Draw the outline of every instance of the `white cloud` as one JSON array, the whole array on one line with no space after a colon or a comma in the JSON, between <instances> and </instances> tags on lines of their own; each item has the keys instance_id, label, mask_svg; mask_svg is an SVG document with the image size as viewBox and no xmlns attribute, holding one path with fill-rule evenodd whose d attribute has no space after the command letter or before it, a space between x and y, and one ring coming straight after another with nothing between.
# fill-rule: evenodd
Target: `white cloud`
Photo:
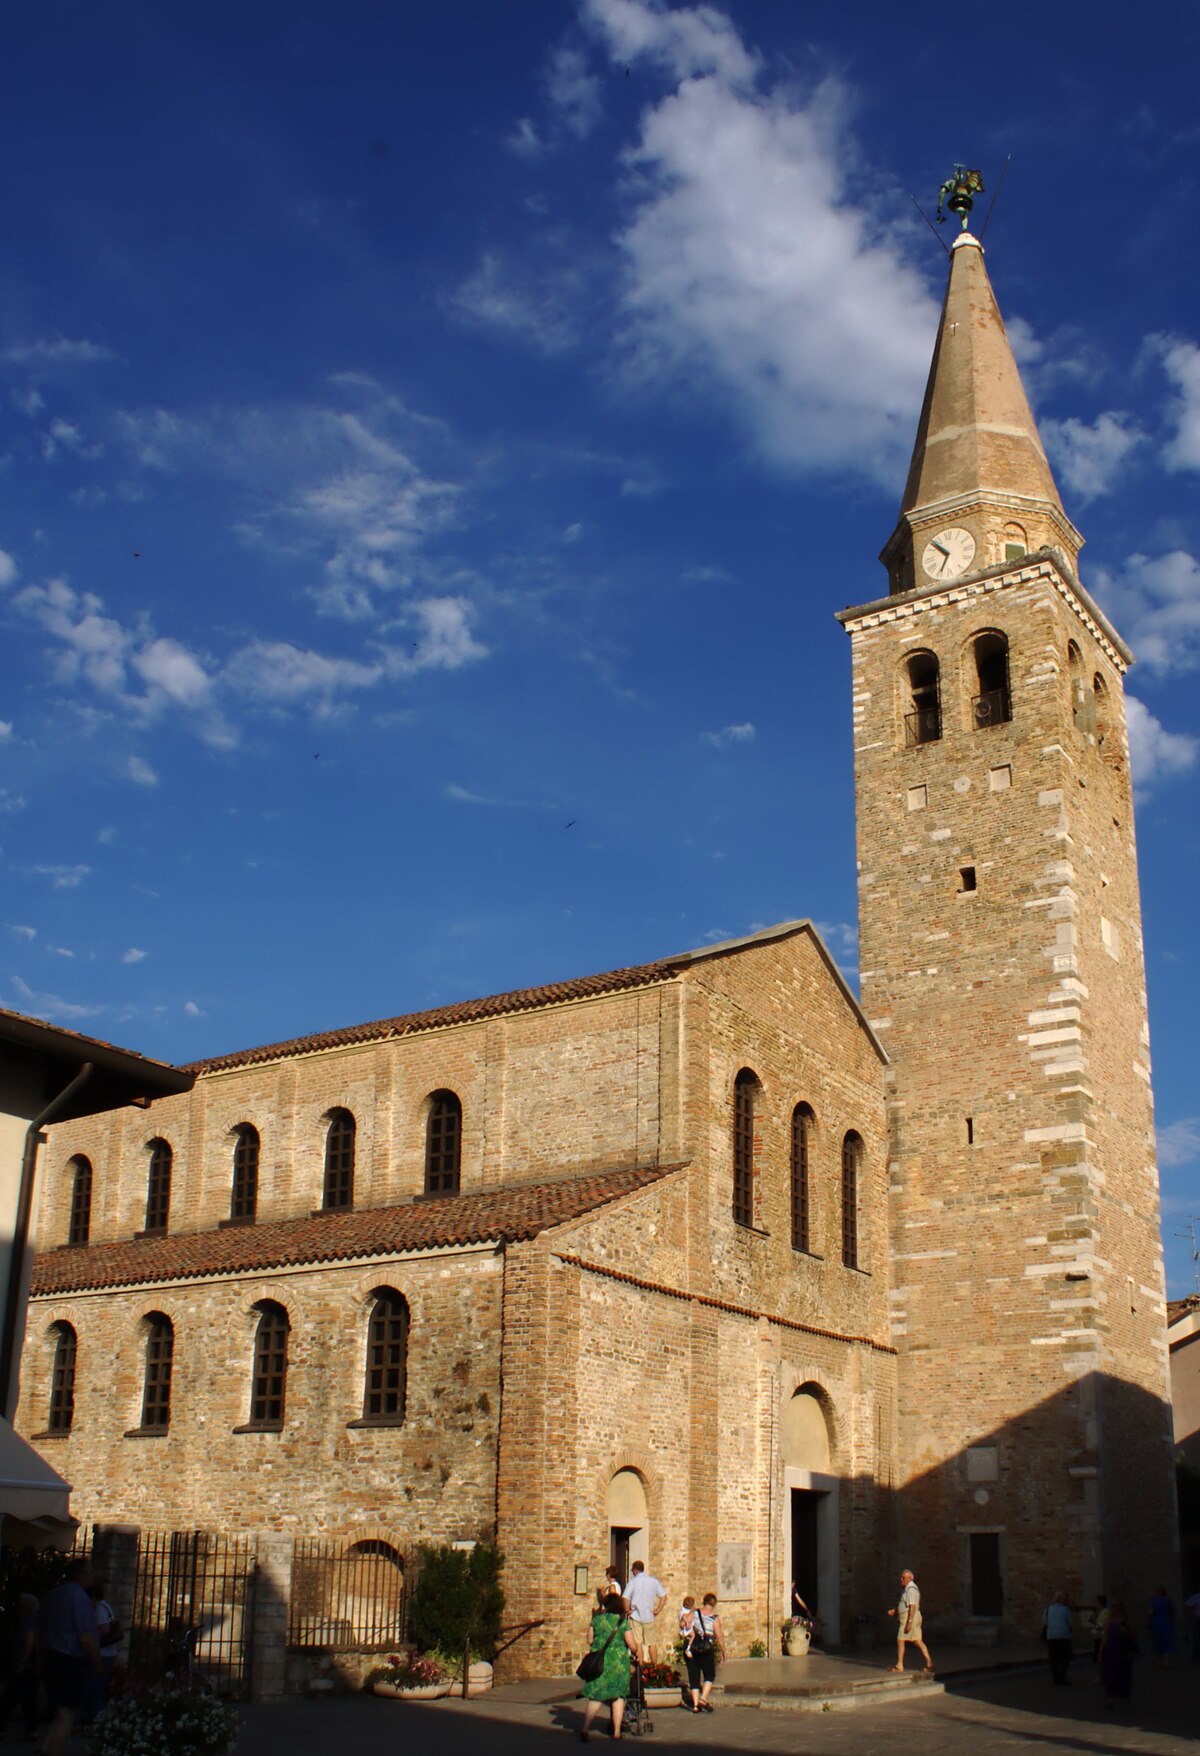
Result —
<instances>
[{"instance_id":1,"label":"white cloud","mask_svg":"<svg viewBox=\"0 0 1200 1756\"><path fill-rule=\"evenodd\" d=\"M105 825L98 831L96 839L99 845L109 845L116 841L118 834L117 826L111 825Z\"/></svg>"},{"instance_id":2,"label":"white cloud","mask_svg":"<svg viewBox=\"0 0 1200 1756\"><path fill-rule=\"evenodd\" d=\"M1174 1169L1190 1163L1200 1155L1200 1117L1185 1117L1157 1129L1158 1162L1163 1169Z\"/></svg>"},{"instance_id":3,"label":"white cloud","mask_svg":"<svg viewBox=\"0 0 1200 1756\"><path fill-rule=\"evenodd\" d=\"M14 935L27 941L33 941L37 936L37 929L28 925L18 924L14 924L11 929Z\"/></svg>"},{"instance_id":4,"label":"white cloud","mask_svg":"<svg viewBox=\"0 0 1200 1756\"><path fill-rule=\"evenodd\" d=\"M209 698L212 682L200 661L177 641L166 638L157 638L148 642L131 659L132 666L148 686L148 704L153 705L156 697L189 708L203 706Z\"/></svg>"},{"instance_id":5,"label":"white cloud","mask_svg":"<svg viewBox=\"0 0 1200 1756\"><path fill-rule=\"evenodd\" d=\"M47 949L54 955L67 959L73 959L75 955L74 951L68 948L60 946L48 946Z\"/></svg>"},{"instance_id":6,"label":"white cloud","mask_svg":"<svg viewBox=\"0 0 1200 1756\"><path fill-rule=\"evenodd\" d=\"M1135 785L1143 789L1162 779L1170 779L1188 771L1194 766L1200 747L1200 740L1187 734L1169 732L1140 700L1132 696L1126 696L1126 712L1129 742L1131 775Z\"/></svg>"},{"instance_id":7,"label":"white cloud","mask_svg":"<svg viewBox=\"0 0 1200 1756\"><path fill-rule=\"evenodd\" d=\"M1146 436L1131 423L1131 416L1114 411L1105 411L1090 425L1074 417L1059 421L1043 419L1040 429L1055 468L1068 488L1085 501L1113 491L1119 471L1130 453Z\"/></svg>"},{"instance_id":8,"label":"white cloud","mask_svg":"<svg viewBox=\"0 0 1200 1756\"><path fill-rule=\"evenodd\" d=\"M468 601L459 595L419 600L407 607L405 616L415 622L419 634L406 652L392 647L384 654L389 674L406 674L430 669L455 670L488 656L488 648L475 638L470 627L472 608Z\"/></svg>"},{"instance_id":9,"label":"white cloud","mask_svg":"<svg viewBox=\"0 0 1200 1756\"><path fill-rule=\"evenodd\" d=\"M63 865L37 865L32 869L36 875L50 878L54 889L58 890L78 888L93 869L84 863L71 866Z\"/></svg>"},{"instance_id":10,"label":"white cloud","mask_svg":"<svg viewBox=\"0 0 1200 1756\"><path fill-rule=\"evenodd\" d=\"M701 734L702 741L720 749L751 742L756 738L756 728L751 722L737 724L731 724L718 731L706 731Z\"/></svg>"},{"instance_id":11,"label":"white cloud","mask_svg":"<svg viewBox=\"0 0 1200 1756\"><path fill-rule=\"evenodd\" d=\"M17 576L17 566L14 557L8 552L0 550L0 587L4 587L12 583Z\"/></svg>"},{"instance_id":12,"label":"white cloud","mask_svg":"<svg viewBox=\"0 0 1200 1756\"><path fill-rule=\"evenodd\" d=\"M376 684L384 673L380 664L363 664L349 659L333 658L283 642L260 641L247 646L233 658L227 672L227 680L234 689L270 703L289 703L316 696L328 699Z\"/></svg>"},{"instance_id":13,"label":"white cloud","mask_svg":"<svg viewBox=\"0 0 1200 1756\"><path fill-rule=\"evenodd\" d=\"M518 258L492 250L484 253L477 268L455 288L449 303L452 313L467 322L508 333L543 355L554 356L575 345L582 335L581 308L585 290L581 272L576 265Z\"/></svg>"},{"instance_id":14,"label":"white cloud","mask_svg":"<svg viewBox=\"0 0 1200 1756\"><path fill-rule=\"evenodd\" d=\"M803 102L790 87L762 88L758 59L743 46L730 21L710 7L662 9L639 0L588 0L585 10L618 62L648 57L680 83L643 115L640 144L630 156L634 217L621 238L629 269L625 298L632 377L669 379L693 393L706 390L731 404L764 456L790 467L823 472L854 470L893 485L911 444L913 409L919 404L937 318L935 299L887 230L887 222L862 199L861 169L846 125L844 88L828 80Z\"/></svg>"},{"instance_id":15,"label":"white cloud","mask_svg":"<svg viewBox=\"0 0 1200 1756\"><path fill-rule=\"evenodd\" d=\"M0 788L0 814L14 813L25 808L27 801L23 795L10 793L7 788Z\"/></svg>"},{"instance_id":16,"label":"white cloud","mask_svg":"<svg viewBox=\"0 0 1200 1756\"><path fill-rule=\"evenodd\" d=\"M6 721L0 721L0 741L8 739L12 734L13 729L12 722Z\"/></svg>"},{"instance_id":17,"label":"white cloud","mask_svg":"<svg viewBox=\"0 0 1200 1756\"><path fill-rule=\"evenodd\" d=\"M140 757L134 755L129 757L126 766L126 775L134 784L151 789L159 784L158 776L150 764ZM103 841L106 837L106 832L102 830L97 839ZM110 834L107 839L113 839Z\"/></svg>"},{"instance_id":18,"label":"white cloud","mask_svg":"<svg viewBox=\"0 0 1200 1756\"><path fill-rule=\"evenodd\" d=\"M202 1015L201 1010L195 1002L189 1000L184 1003L183 1010L186 1016L194 1018Z\"/></svg>"},{"instance_id":19,"label":"white cloud","mask_svg":"<svg viewBox=\"0 0 1200 1756\"><path fill-rule=\"evenodd\" d=\"M146 959L148 953L143 949L136 947L131 947L123 953L121 960L123 964L136 964Z\"/></svg>"},{"instance_id":20,"label":"white cloud","mask_svg":"<svg viewBox=\"0 0 1200 1756\"><path fill-rule=\"evenodd\" d=\"M1153 558L1137 552L1129 557L1122 572L1115 574L1100 569L1092 585L1097 598L1127 636L1141 663L1158 672L1184 672L1200 667L1200 560L1185 550L1174 550Z\"/></svg>"},{"instance_id":21,"label":"white cloud","mask_svg":"<svg viewBox=\"0 0 1200 1756\"><path fill-rule=\"evenodd\" d=\"M1180 339L1157 338L1161 347L1163 366L1176 391L1171 411L1176 430L1164 450L1164 460L1171 469L1200 469L1200 347Z\"/></svg>"},{"instance_id":22,"label":"white cloud","mask_svg":"<svg viewBox=\"0 0 1200 1756\"><path fill-rule=\"evenodd\" d=\"M566 129L578 139L587 138L599 121L602 113L601 80L588 72L584 56L577 50L564 45L559 47L552 56L546 76L546 83L549 99Z\"/></svg>"},{"instance_id":23,"label":"white cloud","mask_svg":"<svg viewBox=\"0 0 1200 1756\"><path fill-rule=\"evenodd\" d=\"M33 418L45 408L45 399L37 389L32 387L27 389L13 388L10 392L10 401L13 407L29 418Z\"/></svg>"},{"instance_id":24,"label":"white cloud","mask_svg":"<svg viewBox=\"0 0 1200 1756\"><path fill-rule=\"evenodd\" d=\"M107 347L85 339L73 339L60 336L9 346L1 356L6 363L35 366L53 366L101 363L116 360L116 354Z\"/></svg>"},{"instance_id":25,"label":"white cloud","mask_svg":"<svg viewBox=\"0 0 1200 1756\"><path fill-rule=\"evenodd\" d=\"M26 1011L54 1022L70 1023L96 1016L103 1011L102 1007L71 1002L51 992L36 991L17 976L10 979L21 1003L16 1010Z\"/></svg>"},{"instance_id":26,"label":"white cloud","mask_svg":"<svg viewBox=\"0 0 1200 1756\"><path fill-rule=\"evenodd\" d=\"M71 453L92 461L103 454L103 446L99 444L88 445L81 430L73 423L61 418L55 418L43 434L41 444L42 457L46 461L52 461L61 453Z\"/></svg>"},{"instance_id":27,"label":"white cloud","mask_svg":"<svg viewBox=\"0 0 1200 1756\"><path fill-rule=\"evenodd\" d=\"M531 160L541 155L545 150L545 144L539 136L530 117L523 117L518 119L513 131L505 143L510 151L517 157Z\"/></svg>"}]
</instances>

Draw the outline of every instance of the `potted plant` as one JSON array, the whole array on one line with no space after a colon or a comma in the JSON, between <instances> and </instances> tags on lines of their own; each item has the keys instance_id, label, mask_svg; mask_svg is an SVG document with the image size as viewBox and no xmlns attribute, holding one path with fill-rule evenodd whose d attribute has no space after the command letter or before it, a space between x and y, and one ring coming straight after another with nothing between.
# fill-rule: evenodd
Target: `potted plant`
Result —
<instances>
[{"instance_id":1,"label":"potted plant","mask_svg":"<svg viewBox=\"0 0 1200 1756\"><path fill-rule=\"evenodd\" d=\"M464 1694L480 1694L492 1685L491 1663L500 1639L505 1594L499 1580L504 1558L494 1544L477 1543L467 1550L448 1545L423 1546L410 1610L412 1632L421 1648L455 1656L454 1673Z\"/></svg>"},{"instance_id":2,"label":"potted plant","mask_svg":"<svg viewBox=\"0 0 1200 1756\"><path fill-rule=\"evenodd\" d=\"M781 1623L781 1632L784 1652L789 1656L806 1656L810 1650L813 1625L812 1621L804 1617L792 1617Z\"/></svg>"},{"instance_id":3,"label":"potted plant","mask_svg":"<svg viewBox=\"0 0 1200 1756\"><path fill-rule=\"evenodd\" d=\"M665 1663L647 1663L642 1666L642 1684L647 1707L665 1707L677 1704L680 1699L680 1681L679 1674L672 1665Z\"/></svg>"},{"instance_id":4,"label":"potted plant","mask_svg":"<svg viewBox=\"0 0 1200 1756\"><path fill-rule=\"evenodd\" d=\"M448 1694L452 1680L443 1666L435 1657L406 1652L388 1656L386 1663L369 1672L363 1684L375 1694L387 1698L414 1700L430 1700Z\"/></svg>"},{"instance_id":5,"label":"potted plant","mask_svg":"<svg viewBox=\"0 0 1200 1756\"><path fill-rule=\"evenodd\" d=\"M162 1683L147 1689L132 1679L120 1695L111 1700L95 1720L90 1732L92 1756L222 1756L234 1743L238 1723L232 1709L213 1694Z\"/></svg>"}]
</instances>

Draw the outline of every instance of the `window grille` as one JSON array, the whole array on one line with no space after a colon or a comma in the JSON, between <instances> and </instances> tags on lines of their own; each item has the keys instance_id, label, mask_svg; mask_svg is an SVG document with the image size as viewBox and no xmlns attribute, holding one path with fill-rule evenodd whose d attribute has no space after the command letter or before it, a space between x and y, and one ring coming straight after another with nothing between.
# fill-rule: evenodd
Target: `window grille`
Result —
<instances>
[{"instance_id":1,"label":"window grille","mask_svg":"<svg viewBox=\"0 0 1200 1756\"><path fill-rule=\"evenodd\" d=\"M427 1124L425 1189L428 1194L456 1194L460 1186L462 1114L460 1099L451 1091L439 1091L432 1095Z\"/></svg>"},{"instance_id":2,"label":"window grille","mask_svg":"<svg viewBox=\"0 0 1200 1756\"><path fill-rule=\"evenodd\" d=\"M368 1325L363 1414L365 1420L403 1421L406 1410L406 1393L409 1314L407 1303L399 1293L387 1288L376 1291Z\"/></svg>"},{"instance_id":3,"label":"window grille","mask_svg":"<svg viewBox=\"0 0 1200 1756\"><path fill-rule=\"evenodd\" d=\"M842 1258L845 1266L856 1269L859 1265L859 1183L862 1155L862 1142L857 1134L850 1133L845 1136L842 1154Z\"/></svg>"},{"instance_id":4,"label":"window grille","mask_svg":"<svg viewBox=\"0 0 1200 1756\"><path fill-rule=\"evenodd\" d=\"M171 1188L172 1162L173 1154L170 1146L165 1140L157 1139L151 1143L149 1165L145 1231L151 1234L160 1234L166 1232L168 1224Z\"/></svg>"},{"instance_id":5,"label":"window grille","mask_svg":"<svg viewBox=\"0 0 1200 1756\"><path fill-rule=\"evenodd\" d=\"M144 1388L141 1426L143 1430L164 1431L169 1427L173 1357L173 1327L169 1319L161 1314L152 1314L147 1320Z\"/></svg>"},{"instance_id":6,"label":"window grille","mask_svg":"<svg viewBox=\"0 0 1200 1756\"><path fill-rule=\"evenodd\" d=\"M252 1125L244 1124L237 1128L233 1156L233 1175L230 1218L235 1221L253 1221L256 1213L260 1144L258 1132Z\"/></svg>"},{"instance_id":7,"label":"window grille","mask_svg":"<svg viewBox=\"0 0 1200 1756\"><path fill-rule=\"evenodd\" d=\"M256 1306L260 1315L255 1337L249 1426L275 1430L283 1425L285 1407L289 1321L284 1308L271 1300Z\"/></svg>"},{"instance_id":8,"label":"window grille","mask_svg":"<svg viewBox=\"0 0 1200 1756\"><path fill-rule=\"evenodd\" d=\"M345 1109L336 1109L330 1113L326 1143L323 1206L327 1210L352 1208L355 1161L356 1125L353 1115Z\"/></svg>"},{"instance_id":9,"label":"window grille","mask_svg":"<svg viewBox=\"0 0 1200 1756\"><path fill-rule=\"evenodd\" d=\"M733 1216L735 1223L749 1228L754 1223L754 1124L758 1079L747 1069L738 1074L735 1084L733 1159Z\"/></svg>"},{"instance_id":10,"label":"window grille","mask_svg":"<svg viewBox=\"0 0 1200 1756\"><path fill-rule=\"evenodd\" d=\"M814 1125L813 1111L806 1105L802 1104L795 1107L792 1122L791 1186L791 1210L792 1246L795 1251L809 1252L811 1245L810 1216L810 1154Z\"/></svg>"},{"instance_id":11,"label":"window grille","mask_svg":"<svg viewBox=\"0 0 1200 1756\"><path fill-rule=\"evenodd\" d=\"M77 1247L86 1246L89 1240L93 1174L91 1162L81 1154L70 1161L73 1175L68 1235L68 1245Z\"/></svg>"},{"instance_id":12,"label":"window grille","mask_svg":"<svg viewBox=\"0 0 1200 1756\"><path fill-rule=\"evenodd\" d=\"M53 1330L55 1340L47 1428L51 1433L69 1433L73 1423L77 1341L76 1332L70 1324L58 1323Z\"/></svg>"},{"instance_id":13,"label":"window grille","mask_svg":"<svg viewBox=\"0 0 1200 1756\"><path fill-rule=\"evenodd\" d=\"M1011 721L1012 716L1007 637L999 632L987 632L978 636L973 644L978 691L973 700L973 716L976 730Z\"/></svg>"}]
</instances>

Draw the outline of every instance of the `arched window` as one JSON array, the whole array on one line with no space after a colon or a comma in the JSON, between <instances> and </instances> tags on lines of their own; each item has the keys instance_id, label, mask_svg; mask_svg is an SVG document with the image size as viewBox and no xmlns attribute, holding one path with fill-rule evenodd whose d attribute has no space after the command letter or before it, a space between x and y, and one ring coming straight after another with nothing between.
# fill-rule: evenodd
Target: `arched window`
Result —
<instances>
[{"instance_id":1,"label":"arched window","mask_svg":"<svg viewBox=\"0 0 1200 1756\"><path fill-rule=\"evenodd\" d=\"M249 1427L276 1431L283 1426L285 1408L289 1322L285 1308L273 1301L263 1301L254 1307L260 1314L255 1336L252 1375Z\"/></svg>"},{"instance_id":2,"label":"arched window","mask_svg":"<svg viewBox=\"0 0 1200 1756\"><path fill-rule=\"evenodd\" d=\"M1010 522L1003 527L1003 560L1010 561L1021 558L1027 553L1028 539L1026 529L1018 523Z\"/></svg>"},{"instance_id":3,"label":"arched window","mask_svg":"<svg viewBox=\"0 0 1200 1756\"><path fill-rule=\"evenodd\" d=\"M736 1076L734 1096L733 1161L733 1216L735 1223L748 1227L754 1224L754 1179L755 1115L760 1085L756 1075L748 1069L742 1069Z\"/></svg>"},{"instance_id":4,"label":"arched window","mask_svg":"<svg viewBox=\"0 0 1200 1756\"><path fill-rule=\"evenodd\" d=\"M47 1428L50 1433L69 1433L73 1423L77 1340L75 1329L68 1323L60 1322L52 1327L51 1333L54 1338L54 1346Z\"/></svg>"},{"instance_id":5,"label":"arched window","mask_svg":"<svg viewBox=\"0 0 1200 1756\"><path fill-rule=\"evenodd\" d=\"M329 1113L325 1155L323 1206L326 1210L347 1209L352 1207L355 1163L356 1128L355 1118L348 1110L337 1108Z\"/></svg>"},{"instance_id":6,"label":"arched window","mask_svg":"<svg viewBox=\"0 0 1200 1756\"><path fill-rule=\"evenodd\" d=\"M1086 734L1094 734L1096 720L1094 698L1088 686L1080 648L1073 639L1068 644L1068 677L1072 717L1075 728Z\"/></svg>"},{"instance_id":7,"label":"arched window","mask_svg":"<svg viewBox=\"0 0 1200 1756\"><path fill-rule=\"evenodd\" d=\"M990 631L977 635L973 643L973 653L976 676L976 691L973 701L974 728L981 729L1010 721L1012 716L1009 678L1008 639L1003 633Z\"/></svg>"},{"instance_id":8,"label":"arched window","mask_svg":"<svg viewBox=\"0 0 1200 1756\"><path fill-rule=\"evenodd\" d=\"M173 1153L170 1144L160 1138L150 1142L145 1233L160 1234L166 1232L169 1218Z\"/></svg>"},{"instance_id":9,"label":"arched window","mask_svg":"<svg viewBox=\"0 0 1200 1756\"><path fill-rule=\"evenodd\" d=\"M460 1185L462 1110L460 1100L452 1091L442 1090L432 1095L427 1119L425 1189L428 1194L456 1194Z\"/></svg>"},{"instance_id":10,"label":"arched window","mask_svg":"<svg viewBox=\"0 0 1200 1756\"><path fill-rule=\"evenodd\" d=\"M841 1189L842 1259L845 1266L856 1269L859 1265L859 1186L864 1149L861 1137L856 1132L848 1132L844 1138L842 1152Z\"/></svg>"},{"instance_id":11,"label":"arched window","mask_svg":"<svg viewBox=\"0 0 1200 1756\"><path fill-rule=\"evenodd\" d=\"M791 1218L792 1246L795 1251L810 1252L811 1241L810 1160L815 1128L815 1119L810 1106L802 1103L794 1108L792 1121L791 1164Z\"/></svg>"},{"instance_id":12,"label":"arched window","mask_svg":"<svg viewBox=\"0 0 1200 1756\"><path fill-rule=\"evenodd\" d=\"M173 1324L163 1313L152 1313L146 1318L144 1380L141 1428L147 1431L164 1431L169 1427L170 1419L173 1355Z\"/></svg>"},{"instance_id":13,"label":"arched window","mask_svg":"<svg viewBox=\"0 0 1200 1756\"><path fill-rule=\"evenodd\" d=\"M905 699L904 710L905 742L909 747L939 740L942 736L939 664L933 652L923 651L910 654L904 665Z\"/></svg>"},{"instance_id":14,"label":"arched window","mask_svg":"<svg viewBox=\"0 0 1200 1756\"><path fill-rule=\"evenodd\" d=\"M72 1173L71 1199L67 1242L69 1246L85 1246L89 1242L93 1175L92 1165L85 1155L78 1155L71 1159L68 1168Z\"/></svg>"},{"instance_id":15,"label":"arched window","mask_svg":"<svg viewBox=\"0 0 1200 1756\"><path fill-rule=\"evenodd\" d=\"M260 1143L259 1133L251 1124L241 1124L235 1131L230 1219L235 1222L252 1222L256 1215Z\"/></svg>"},{"instance_id":16,"label":"arched window","mask_svg":"<svg viewBox=\"0 0 1200 1756\"><path fill-rule=\"evenodd\" d=\"M409 1311L405 1299L392 1288L376 1288L368 1323L363 1408L363 1420L398 1423L405 1419L406 1405Z\"/></svg>"}]
</instances>

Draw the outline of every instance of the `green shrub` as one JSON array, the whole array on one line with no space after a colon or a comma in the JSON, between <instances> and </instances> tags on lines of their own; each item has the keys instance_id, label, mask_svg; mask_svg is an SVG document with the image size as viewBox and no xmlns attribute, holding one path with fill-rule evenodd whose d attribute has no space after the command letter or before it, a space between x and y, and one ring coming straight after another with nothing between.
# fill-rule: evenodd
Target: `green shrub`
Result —
<instances>
[{"instance_id":1,"label":"green shrub","mask_svg":"<svg viewBox=\"0 0 1200 1756\"><path fill-rule=\"evenodd\" d=\"M505 1600L500 1580L503 1557L494 1545L480 1543L468 1551L447 1546L423 1546L420 1552L420 1566L411 1601L410 1620L412 1634L421 1650L461 1655L469 1644L472 1656L491 1661L498 1646Z\"/></svg>"}]
</instances>

